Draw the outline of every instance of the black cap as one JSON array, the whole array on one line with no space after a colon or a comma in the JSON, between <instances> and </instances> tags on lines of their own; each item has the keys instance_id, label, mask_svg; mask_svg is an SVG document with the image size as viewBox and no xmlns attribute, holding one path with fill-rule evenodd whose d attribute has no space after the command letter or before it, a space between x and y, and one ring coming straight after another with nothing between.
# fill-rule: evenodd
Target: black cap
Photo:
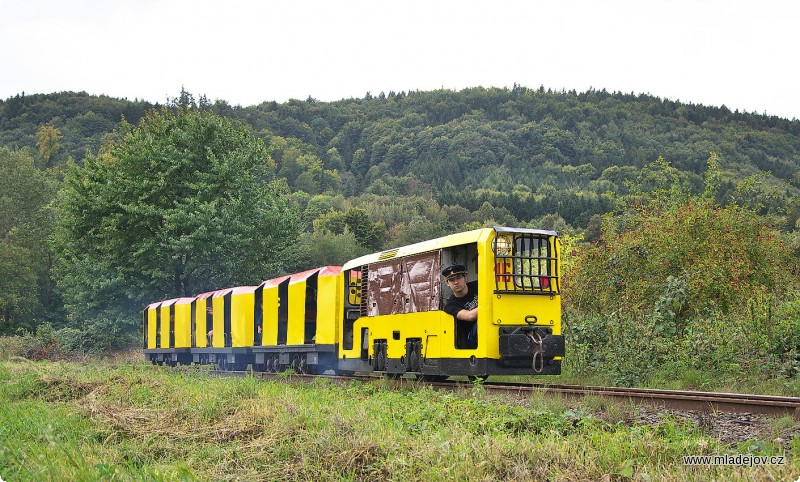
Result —
<instances>
[{"instance_id":1,"label":"black cap","mask_svg":"<svg viewBox=\"0 0 800 482\"><path fill-rule=\"evenodd\" d=\"M463 265L458 264L447 267L442 270L442 276L449 280L459 275L466 275L466 267Z\"/></svg>"}]
</instances>

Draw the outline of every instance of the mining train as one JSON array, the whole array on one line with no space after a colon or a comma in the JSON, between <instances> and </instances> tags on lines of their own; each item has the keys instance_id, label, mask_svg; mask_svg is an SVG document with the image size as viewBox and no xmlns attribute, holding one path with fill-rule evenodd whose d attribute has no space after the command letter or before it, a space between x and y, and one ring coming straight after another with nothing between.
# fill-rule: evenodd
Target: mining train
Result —
<instances>
[{"instance_id":1,"label":"mining train","mask_svg":"<svg viewBox=\"0 0 800 482\"><path fill-rule=\"evenodd\" d=\"M456 376L483 378L493 375L559 375L565 348L561 327L560 276L560 244L556 232L536 229L496 227L463 232L355 258L341 266L327 266L268 280L256 286L231 287L207 293L155 302L147 306L142 312L144 356L154 364L211 364L225 370L285 371L346 374L373 373L394 377L409 375L433 380ZM452 292L441 271L458 264L469 280L477 281L477 321L473 323L461 321L442 310ZM469 329L477 336L477 344L467 342Z\"/></svg>"}]
</instances>

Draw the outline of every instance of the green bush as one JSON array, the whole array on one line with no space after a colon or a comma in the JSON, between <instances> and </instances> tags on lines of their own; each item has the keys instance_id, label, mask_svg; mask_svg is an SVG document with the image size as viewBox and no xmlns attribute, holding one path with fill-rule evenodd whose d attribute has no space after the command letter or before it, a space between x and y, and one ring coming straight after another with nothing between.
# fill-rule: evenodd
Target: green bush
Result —
<instances>
[{"instance_id":1,"label":"green bush","mask_svg":"<svg viewBox=\"0 0 800 482\"><path fill-rule=\"evenodd\" d=\"M627 228L612 237L608 230L600 243L575 252L564 283L565 327L570 354L567 361L568 373L593 372L609 378L612 383L627 385L641 384L652 378L669 379L669 375L696 373L726 374L732 376L759 373L792 377L798 375L798 343L800 339L800 295L795 291L800 282L800 264L791 246L756 215L736 206L720 207L701 199L691 199L671 206L642 207L626 219Z\"/></svg>"},{"instance_id":2,"label":"green bush","mask_svg":"<svg viewBox=\"0 0 800 482\"><path fill-rule=\"evenodd\" d=\"M794 296L779 304L774 311L769 310L767 314L768 339L766 347L768 356L772 358L777 365L777 371L785 376L796 377L800 372L800 294L795 293Z\"/></svg>"},{"instance_id":3,"label":"green bush","mask_svg":"<svg viewBox=\"0 0 800 482\"><path fill-rule=\"evenodd\" d=\"M0 360L7 360L16 356L30 360L55 360L80 357L90 354L96 354L107 353L106 346L98 347L95 341L99 337L95 334L68 327L59 329L55 329L50 323L42 323L37 328L35 333L21 330L16 335L0 337ZM116 342L114 346L118 348L130 345L130 340L124 339L129 343L125 346L122 339Z\"/></svg>"},{"instance_id":4,"label":"green bush","mask_svg":"<svg viewBox=\"0 0 800 482\"><path fill-rule=\"evenodd\" d=\"M673 208L641 207L626 229L612 236L604 236L602 242L577 253L569 276L565 281L565 301L573 305L582 312L599 313L627 313L639 315L651 312L659 302L662 315L672 311L669 317L679 330L687 319L719 310L724 313L746 310L748 300L756 293L771 293L778 298L800 282L800 263L789 245L758 216L737 206L720 207L699 199L691 199Z\"/></svg>"},{"instance_id":5,"label":"green bush","mask_svg":"<svg viewBox=\"0 0 800 482\"><path fill-rule=\"evenodd\" d=\"M40 324L35 333L29 332L24 330L20 330L17 335L0 337L0 358L7 359L14 357L20 357L32 360L54 359L58 357L58 344L55 339L55 335L52 326L48 323Z\"/></svg>"}]
</instances>

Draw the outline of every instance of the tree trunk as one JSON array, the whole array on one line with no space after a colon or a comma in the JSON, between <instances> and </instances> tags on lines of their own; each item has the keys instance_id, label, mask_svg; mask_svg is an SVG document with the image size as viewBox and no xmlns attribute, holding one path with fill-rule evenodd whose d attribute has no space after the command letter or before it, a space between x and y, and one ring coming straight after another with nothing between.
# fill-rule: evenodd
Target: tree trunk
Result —
<instances>
[{"instance_id":1,"label":"tree trunk","mask_svg":"<svg viewBox=\"0 0 800 482\"><path fill-rule=\"evenodd\" d=\"M183 266L180 261L175 265L174 274L174 287L173 285L174 292L177 297L185 296L184 290L184 286L182 277L183 271Z\"/></svg>"}]
</instances>

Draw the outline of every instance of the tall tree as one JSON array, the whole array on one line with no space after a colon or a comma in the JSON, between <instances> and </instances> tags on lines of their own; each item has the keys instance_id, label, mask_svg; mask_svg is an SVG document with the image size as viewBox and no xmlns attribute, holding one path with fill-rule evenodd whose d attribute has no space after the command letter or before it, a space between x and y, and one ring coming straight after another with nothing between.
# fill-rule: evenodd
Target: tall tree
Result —
<instances>
[{"instance_id":1,"label":"tall tree","mask_svg":"<svg viewBox=\"0 0 800 482\"><path fill-rule=\"evenodd\" d=\"M136 313L149 301L193 294L232 285L257 283L282 271L283 251L290 248L300 228L299 214L289 206L285 184L274 181L274 165L263 142L241 124L189 105L149 112L136 127L124 122L115 139L105 144L97 156L88 155L82 168L71 165L60 200L60 220L54 240L59 258L60 284L72 317L92 323L98 335L114 334L106 342L112 344L115 335L136 324Z\"/></svg>"},{"instance_id":2,"label":"tall tree","mask_svg":"<svg viewBox=\"0 0 800 482\"><path fill-rule=\"evenodd\" d=\"M48 123L41 126L37 132L37 144L39 151L41 161L43 166L50 166L50 162L54 155L59 149L62 136L60 132L52 123Z\"/></svg>"},{"instance_id":3,"label":"tall tree","mask_svg":"<svg viewBox=\"0 0 800 482\"><path fill-rule=\"evenodd\" d=\"M0 333L10 333L20 328L33 329L37 323L48 317L53 296L50 280L50 252L47 245L47 239L53 226L52 213L48 206L55 194L55 182L48 174L36 168L32 157L25 150L17 151L0 148L0 203Z\"/></svg>"}]
</instances>

